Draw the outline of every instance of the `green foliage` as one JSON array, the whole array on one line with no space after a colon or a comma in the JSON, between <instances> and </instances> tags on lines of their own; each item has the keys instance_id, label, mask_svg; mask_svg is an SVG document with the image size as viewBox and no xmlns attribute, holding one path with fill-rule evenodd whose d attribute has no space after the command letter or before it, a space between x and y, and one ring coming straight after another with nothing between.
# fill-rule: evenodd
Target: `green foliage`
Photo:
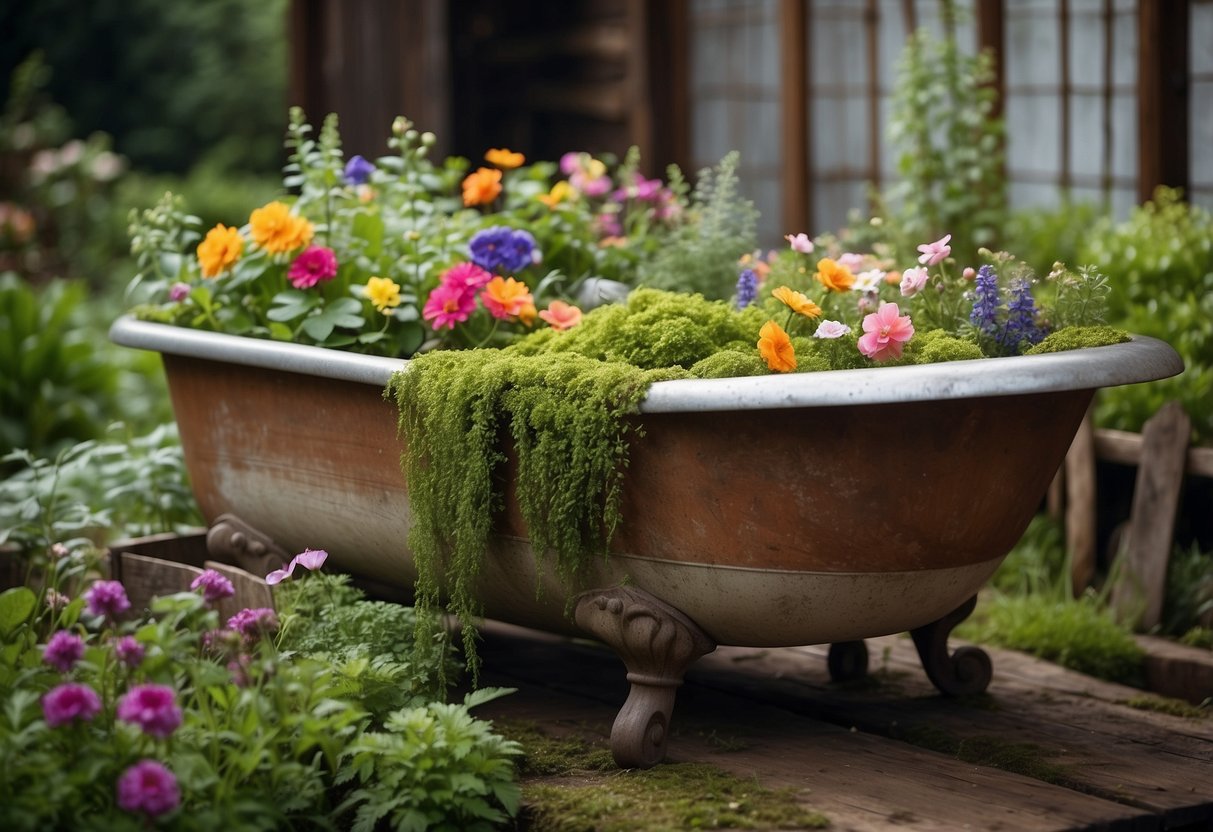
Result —
<instances>
[{"instance_id":1,"label":"green foliage","mask_svg":"<svg viewBox=\"0 0 1213 832\"><path fill-rule=\"evenodd\" d=\"M1169 560L1163 610L1162 632L1169 635L1181 637L1190 633L1198 641L1200 636L1192 630L1199 630L1198 624L1213 608L1213 553L1202 552L1197 544L1193 544L1186 549L1176 545Z\"/></svg>"},{"instance_id":2,"label":"green foliage","mask_svg":"<svg viewBox=\"0 0 1213 832\"><path fill-rule=\"evenodd\" d=\"M1064 201L1056 208L1034 208L1017 211L1008 219L1006 232L1000 244L1020 257L1036 274L1048 274L1057 263L1082 263L1080 251L1092 229L1106 222L1106 213L1093 203Z\"/></svg>"}]
</instances>

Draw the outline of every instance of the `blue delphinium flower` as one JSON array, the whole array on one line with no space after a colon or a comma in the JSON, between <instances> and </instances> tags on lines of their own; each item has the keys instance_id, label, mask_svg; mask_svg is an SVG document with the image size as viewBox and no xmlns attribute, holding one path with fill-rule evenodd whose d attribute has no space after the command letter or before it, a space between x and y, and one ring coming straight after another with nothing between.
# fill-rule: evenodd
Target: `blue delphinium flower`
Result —
<instances>
[{"instance_id":1,"label":"blue delphinium flower","mask_svg":"<svg viewBox=\"0 0 1213 832\"><path fill-rule=\"evenodd\" d=\"M1013 282L1011 287L1012 297L1007 306L1007 316L1005 328L1001 341L1002 345L1013 353L1018 353L1023 343L1034 345L1043 339L1044 333L1038 325L1036 320L1038 312L1031 290L1029 281L1021 278Z\"/></svg>"},{"instance_id":2,"label":"blue delphinium flower","mask_svg":"<svg viewBox=\"0 0 1213 832\"><path fill-rule=\"evenodd\" d=\"M360 155L355 155L348 160L344 170L344 177L346 182L351 185L360 185L364 184L369 180L371 173L375 170L375 166Z\"/></svg>"},{"instance_id":3,"label":"blue delphinium flower","mask_svg":"<svg viewBox=\"0 0 1213 832\"><path fill-rule=\"evenodd\" d=\"M745 269L740 272L736 288L736 304L739 309L744 309L756 300L758 289L758 279L756 273L751 269Z\"/></svg>"},{"instance_id":4,"label":"blue delphinium flower","mask_svg":"<svg viewBox=\"0 0 1213 832\"><path fill-rule=\"evenodd\" d=\"M473 262L488 271L512 274L520 271L536 261L536 243L530 232L501 226L495 226L481 231L474 235L469 243L469 253Z\"/></svg>"},{"instance_id":5,"label":"blue delphinium flower","mask_svg":"<svg viewBox=\"0 0 1213 832\"><path fill-rule=\"evenodd\" d=\"M975 279L975 288L973 294L973 307L968 321L980 332L987 335L995 335L998 330L998 311L1001 304L1001 295L996 274L992 266L984 265L979 269Z\"/></svg>"}]
</instances>

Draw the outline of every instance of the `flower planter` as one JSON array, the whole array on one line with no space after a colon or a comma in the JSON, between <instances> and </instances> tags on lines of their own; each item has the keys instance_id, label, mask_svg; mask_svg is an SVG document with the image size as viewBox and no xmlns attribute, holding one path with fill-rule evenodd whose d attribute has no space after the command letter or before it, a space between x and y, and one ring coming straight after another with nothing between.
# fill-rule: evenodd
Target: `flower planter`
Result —
<instances>
[{"instance_id":1,"label":"flower planter","mask_svg":"<svg viewBox=\"0 0 1213 832\"><path fill-rule=\"evenodd\" d=\"M614 646L628 666L634 689L617 722L612 746L621 765L649 765L661 758L674 688L688 663L719 644L762 647L834 642L831 670L840 677L864 672L863 638L912 630L931 679L947 693L984 689L989 679L989 660L979 650L947 655L946 636L1035 514L1096 388L1173 376L1183 366L1167 344L1138 337L1126 344L1038 356L739 379L670 381L655 384L640 407L645 436L632 444L619 528L609 558L594 562L575 587L562 584L532 551L507 478L507 508L496 521L478 592L487 616L549 631L593 634ZM122 318L110 332L116 343L162 352L192 486L208 521L230 511L289 551L323 547L339 569L406 588L415 577L408 546L408 488L400 472L395 408L381 393L400 361L303 346L214 334Z\"/></svg>"}]
</instances>

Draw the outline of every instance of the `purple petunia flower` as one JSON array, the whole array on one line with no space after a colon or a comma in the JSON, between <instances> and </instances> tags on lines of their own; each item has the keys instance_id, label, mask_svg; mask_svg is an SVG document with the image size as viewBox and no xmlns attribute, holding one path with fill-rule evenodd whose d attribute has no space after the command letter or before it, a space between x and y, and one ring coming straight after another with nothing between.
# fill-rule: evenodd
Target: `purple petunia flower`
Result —
<instances>
[{"instance_id":1,"label":"purple petunia flower","mask_svg":"<svg viewBox=\"0 0 1213 832\"><path fill-rule=\"evenodd\" d=\"M142 812L152 818L176 809L180 802L180 792L178 783L171 771L157 761L144 759L130 767L122 774L117 783L117 802L120 808L129 812Z\"/></svg>"},{"instance_id":2,"label":"purple petunia flower","mask_svg":"<svg viewBox=\"0 0 1213 832\"><path fill-rule=\"evenodd\" d=\"M85 592L84 597L89 612L96 616L103 616L115 619L130 608L130 603L123 586L120 582L109 580L100 580L93 583L91 587Z\"/></svg>"},{"instance_id":3,"label":"purple petunia flower","mask_svg":"<svg viewBox=\"0 0 1213 832\"><path fill-rule=\"evenodd\" d=\"M191 582L190 586L191 590L201 590L205 601L208 605L212 605L223 599L235 596L235 590L230 580L216 570L207 569Z\"/></svg>"},{"instance_id":4,"label":"purple petunia flower","mask_svg":"<svg viewBox=\"0 0 1213 832\"><path fill-rule=\"evenodd\" d=\"M142 661L145 655L145 647L132 636L123 636L114 645L114 652L119 661L130 668L137 667Z\"/></svg>"},{"instance_id":5,"label":"purple petunia flower","mask_svg":"<svg viewBox=\"0 0 1213 832\"><path fill-rule=\"evenodd\" d=\"M488 271L510 275L517 273L538 260L535 238L528 231L500 226L495 226L481 231L474 235L469 243L469 255L475 264Z\"/></svg>"},{"instance_id":6,"label":"purple petunia flower","mask_svg":"<svg viewBox=\"0 0 1213 832\"><path fill-rule=\"evenodd\" d=\"M45 720L50 727L57 727L75 721L89 722L100 713L102 706L101 699L94 689L87 685L76 683L66 683L54 687L43 696L41 701Z\"/></svg>"},{"instance_id":7,"label":"purple petunia flower","mask_svg":"<svg viewBox=\"0 0 1213 832\"><path fill-rule=\"evenodd\" d=\"M751 269L743 269L739 276L736 288L736 304L739 309L744 309L757 298L758 288L758 279L756 273Z\"/></svg>"},{"instance_id":8,"label":"purple petunia flower","mask_svg":"<svg viewBox=\"0 0 1213 832\"><path fill-rule=\"evenodd\" d=\"M270 608L247 608L242 610L228 620L227 626L243 635L247 641L254 641L263 634L270 634L277 631L279 624L275 611Z\"/></svg>"},{"instance_id":9,"label":"purple petunia flower","mask_svg":"<svg viewBox=\"0 0 1213 832\"><path fill-rule=\"evenodd\" d=\"M85 644L79 636L66 630L60 630L51 636L44 648L43 655L43 661L63 673L70 671L75 664L84 656Z\"/></svg>"},{"instance_id":10,"label":"purple petunia flower","mask_svg":"<svg viewBox=\"0 0 1213 832\"><path fill-rule=\"evenodd\" d=\"M119 719L137 725L148 735L159 738L168 738L182 722L182 711L176 704L174 691L171 687L155 684L145 684L131 688L118 703L116 714Z\"/></svg>"},{"instance_id":11,"label":"purple petunia flower","mask_svg":"<svg viewBox=\"0 0 1213 832\"><path fill-rule=\"evenodd\" d=\"M344 170L344 177L347 184L354 185L361 185L366 183L375 169L374 164L368 161L360 155L355 155L348 160Z\"/></svg>"}]
</instances>

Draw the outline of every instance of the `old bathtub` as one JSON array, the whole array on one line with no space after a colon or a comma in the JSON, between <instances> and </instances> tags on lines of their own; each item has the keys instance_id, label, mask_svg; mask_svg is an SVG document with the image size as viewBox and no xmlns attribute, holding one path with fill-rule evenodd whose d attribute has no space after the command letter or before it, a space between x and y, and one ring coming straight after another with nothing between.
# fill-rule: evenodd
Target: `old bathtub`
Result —
<instances>
[{"instance_id":1,"label":"old bathtub","mask_svg":"<svg viewBox=\"0 0 1213 832\"><path fill-rule=\"evenodd\" d=\"M1130 343L1050 355L741 379L670 381L654 385L640 407L645 436L632 444L620 526L609 558L598 562L573 586L560 585L551 568L539 570L516 507L499 516L479 589L487 616L555 632L589 632L613 645L627 664L634 691L616 724L613 749L622 765L650 765L662 757L673 692L689 662L720 644L748 646L839 644L837 674L862 673L862 638L912 630L930 676L945 691L981 690L989 681L989 662L979 651L948 657L945 638L1035 514L1096 389L1175 375L1183 366L1169 346L1152 338L1136 338ZM381 393L400 361L312 347L208 333L122 318L110 330L115 343L161 352L194 492L208 521L233 513L290 552L324 547L337 568L404 588L416 577L406 543L409 527L408 492L400 470L395 408Z\"/></svg>"}]
</instances>

